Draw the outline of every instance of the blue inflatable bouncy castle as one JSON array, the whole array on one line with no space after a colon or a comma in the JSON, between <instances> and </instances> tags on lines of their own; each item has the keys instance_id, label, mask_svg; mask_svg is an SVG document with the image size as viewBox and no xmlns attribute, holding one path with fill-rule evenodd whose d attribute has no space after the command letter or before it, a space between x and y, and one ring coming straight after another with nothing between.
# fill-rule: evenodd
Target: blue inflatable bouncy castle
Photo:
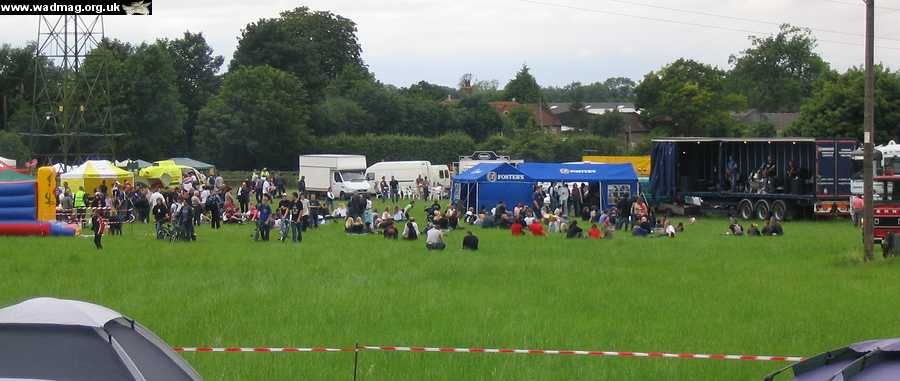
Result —
<instances>
[{"instance_id":1,"label":"blue inflatable bouncy castle","mask_svg":"<svg viewBox=\"0 0 900 381\"><path fill-rule=\"evenodd\" d=\"M41 222L37 220L37 188L36 181L29 176L17 173L11 170L1 170L0 175L0 235L7 235L72 236L76 234L77 227L55 221L49 222Z\"/></svg>"}]
</instances>

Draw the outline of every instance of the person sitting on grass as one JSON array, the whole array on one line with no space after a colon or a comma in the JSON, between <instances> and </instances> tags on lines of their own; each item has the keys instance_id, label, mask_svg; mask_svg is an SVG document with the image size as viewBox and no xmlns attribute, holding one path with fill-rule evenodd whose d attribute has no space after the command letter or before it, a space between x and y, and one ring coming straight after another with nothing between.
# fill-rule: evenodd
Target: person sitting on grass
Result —
<instances>
[{"instance_id":1,"label":"person sitting on grass","mask_svg":"<svg viewBox=\"0 0 900 381\"><path fill-rule=\"evenodd\" d=\"M443 233L440 229L433 225L426 233L426 248L429 250L441 250L445 249L446 245L443 240Z\"/></svg>"},{"instance_id":2,"label":"person sitting on grass","mask_svg":"<svg viewBox=\"0 0 900 381\"><path fill-rule=\"evenodd\" d=\"M344 225L345 229L345 233L350 233L354 220L352 217L348 217L345 219L345 223Z\"/></svg>"},{"instance_id":3,"label":"person sitting on grass","mask_svg":"<svg viewBox=\"0 0 900 381\"><path fill-rule=\"evenodd\" d=\"M529 230L533 236L544 237L545 233L541 218L534 218L528 226Z\"/></svg>"},{"instance_id":4,"label":"person sitting on grass","mask_svg":"<svg viewBox=\"0 0 900 381\"><path fill-rule=\"evenodd\" d=\"M513 236L522 236L523 234L523 225L519 222L521 221L515 221L510 225L510 229Z\"/></svg>"},{"instance_id":5,"label":"person sitting on grass","mask_svg":"<svg viewBox=\"0 0 900 381\"><path fill-rule=\"evenodd\" d=\"M435 211L434 214L433 221L434 225L440 229L445 231L449 229L449 220L447 216L439 211Z\"/></svg>"},{"instance_id":6,"label":"person sitting on grass","mask_svg":"<svg viewBox=\"0 0 900 381\"><path fill-rule=\"evenodd\" d=\"M675 226L671 224L671 222L666 219L664 230L665 235L669 237L670 238L675 238L676 234L676 230Z\"/></svg>"},{"instance_id":7,"label":"person sitting on grass","mask_svg":"<svg viewBox=\"0 0 900 381\"><path fill-rule=\"evenodd\" d=\"M383 236L387 239L398 239L398 231L393 221L390 221L386 227L384 229Z\"/></svg>"},{"instance_id":8,"label":"person sitting on grass","mask_svg":"<svg viewBox=\"0 0 900 381\"><path fill-rule=\"evenodd\" d=\"M403 239L406 240L413 240L413 241L418 239L418 226L414 218L410 218L407 222L403 234Z\"/></svg>"},{"instance_id":9,"label":"person sitting on grass","mask_svg":"<svg viewBox=\"0 0 900 381\"><path fill-rule=\"evenodd\" d=\"M598 228L597 224L592 224L590 229L588 231L588 237L591 239L598 239L598 240L602 238L602 233L600 229Z\"/></svg>"},{"instance_id":10,"label":"person sitting on grass","mask_svg":"<svg viewBox=\"0 0 900 381\"><path fill-rule=\"evenodd\" d=\"M395 206L393 216L393 220L397 222L404 221L405 221L405 216L403 212L399 207L400 206Z\"/></svg>"},{"instance_id":11,"label":"person sitting on grass","mask_svg":"<svg viewBox=\"0 0 900 381\"><path fill-rule=\"evenodd\" d=\"M747 233L748 236L761 236L761 233L756 223L752 223Z\"/></svg>"},{"instance_id":12,"label":"person sitting on grass","mask_svg":"<svg viewBox=\"0 0 900 381\"><path fill-rule=\"evenodd\" d=\"M685 228L683 223L681 222L679 222L676 227L676 231L679 233L680 233L684 232Z\"/></svg>"},{"instance_id":13,"label":"person sitting on grass","mask_svg":"<svg viewBox=\"0 0 900 381\"><path fill-rule=\"evenodd\" d=\"M464 250L468 250L477 251L478 249L478 245L479 239L470 231L468 231L466 236L463 239L462 245Z\"/></svg>"},{"instance_id":14,"label":"person sitting on grass","mask_svg":"<svg viewBox=\"0 0 900 381\"><path fill-rule=\"evenodd\" d=\"M782 236L784 233L783 228L779 221L772 215L767 221L761 233L766 236Z\"/></svg>"},{"instance_id":15,"label":"person sitting on grass","mask_svg":"<svg viewBox=\"0 0 900 381\"><path fill-rule=\"evenodd\" d=\"M740 236L744 235L744 229L742 225L738 223L734 217L730 217L728 231L725 232L726 235Z\"/></svg>"},{"instance_id":16,"label":"person sitting on grass","mask_svg":"<svg viewBox=\"0 0 900 381\"><path fill-rule=\"evenodd\" d=\"M363 221L362 217L356 217L351 226L351 234L366 234L366 226L364 222Z\"/></svg>"},{"instance_id":17,"label":"person sitting on grass","mask_svg":"<svg viewBox=\"0 0 900 381\"><path fill-rule=\"evenodd\" d=\"M651 224L646 216L642 216L638 225L634 227L633 231L633 235L643 237L648 236L652 233L652 229L653 229Z\"/></svg>"},{"instance_id":18,"label":"person sitting on grass","mask_svg":"<svg viewBox=\"0 0 900 381\"><path fill-rule=\"evenodd\" d=\"M573 219L567 229L566 234L566 238L571 239L578 239L583 238L583 231L578 225L577 220Z\"/></svg>"}]
</instances>

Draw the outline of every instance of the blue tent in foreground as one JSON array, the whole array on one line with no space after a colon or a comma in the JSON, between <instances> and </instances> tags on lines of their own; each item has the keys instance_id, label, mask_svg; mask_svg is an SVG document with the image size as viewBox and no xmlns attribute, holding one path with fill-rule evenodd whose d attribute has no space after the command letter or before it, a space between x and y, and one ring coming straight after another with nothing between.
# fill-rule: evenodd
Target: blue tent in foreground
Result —
<instances>
[{"instance_id":1,"label":"blue tent in foreground","mask_svg":"<svg viewBox=\"0 0 900 381\"><path fill-rule=\"evenodd\" d=\"M569 163L565 164L553 163L522 163L517 168L529 178L536 182L592 183L598 184L602 198L602 207L606 209L612 206L619 197L634 197L638 192L638 176L631 164Z\"/></svg>"},{"instance_id":2,"label":"blue tent in foreground","mask_svg":"<svg viewBox=\"0 0 900 381\"><path fill-rule=\"evenodd\" d=\"M481 163L458 175L453 177L453 183L451 195L452 201L465 208L474 207L476 211L482 208L489 210L495 206L501 201L510 206L519 203L529 204L534 187L535 181L508 163Z\"/></svg>"}]
</instances>

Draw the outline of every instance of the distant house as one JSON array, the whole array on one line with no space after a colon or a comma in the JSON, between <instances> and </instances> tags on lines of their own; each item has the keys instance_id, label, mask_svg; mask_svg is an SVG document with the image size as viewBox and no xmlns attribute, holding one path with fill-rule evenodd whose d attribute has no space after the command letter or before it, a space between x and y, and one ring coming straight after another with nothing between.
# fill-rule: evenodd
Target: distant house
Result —
<instances>
[{"instance_id":1,"label":"distant house","mask_svg":"<svg viewBox=\"0 0 900 381\"><path fill-rule=\"evenodd\" d=\"M534 123L546 131L551 133L558 134L562 132L562 124L557 116L553 114L547 106L541 107L536 104L524 104L531 112ZM489 103L498 113L505 116L506 115L515 108L524 105L514 101L498 101Z\"/></svg>"},{"instance_id":2,"label":"distant house","mask_svg":"<svg viewBox=\"0 0 900 381\"><path fill-rule=\"evenodd\" d=\"M733 113L732 116L737 122L742 124L767 123L771 124L775 129L778 136L784 136L785 129L791 125L800 115L799 113L766 113L755 110L749 110L745 112Z\"/></svg>"},{"instance_id":3,"label":"distant house","mask_svg":"<svg viewBox=\"0 0 900 381\"><path fill-rule=\"evenodd\" d=\"M618 111L625 119L625 128L616 136L628 149L633 149L649 140L650 128L643 123L640 117L640 110L636 109L634 104L629 102L595 102L584 104L584 109L589 115L596 116L602 115L609 112ZM565 132L576 130L570 123L572 116L571 103L550 103L549 108L551 112L560 119L562 125L561 130Z\"/></svg>"}]
</instances>

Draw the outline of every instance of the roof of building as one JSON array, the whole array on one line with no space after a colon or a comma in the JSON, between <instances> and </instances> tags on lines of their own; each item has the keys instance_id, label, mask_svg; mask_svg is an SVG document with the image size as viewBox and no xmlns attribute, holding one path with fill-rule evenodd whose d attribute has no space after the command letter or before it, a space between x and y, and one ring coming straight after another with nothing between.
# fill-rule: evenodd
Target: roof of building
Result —
<instances>
[{"instance_id":1,"label":"roof of building","mask_svg":"<svg viewBox=\"0 0 900 381\"><path fill-rule=\"evenodd\" d=\"M553 127L562 125L558 117L555 116L546 106L541 108L536 104L524 104L531 112L536 124ZM502 114L506 114L516 107L523 105L514 101L498 101L488 103L498 112Z\"/></svg>"},{"instance_id":2,"label":"roof of building","mask_svg":"<svg viewBox=\"0 0 900 381\"><path fill-rule=\"evenodd\" d=\"M584 104L585 108L589 113L596 114L602 114L609 111L616 110L620 110L620 112L636 112L634 102L590 102ZM549 103L547 106L553 114L560 114L570 112L572 103L566 102L557 102L553 103Z\"/></svg>"}]
</instances>

